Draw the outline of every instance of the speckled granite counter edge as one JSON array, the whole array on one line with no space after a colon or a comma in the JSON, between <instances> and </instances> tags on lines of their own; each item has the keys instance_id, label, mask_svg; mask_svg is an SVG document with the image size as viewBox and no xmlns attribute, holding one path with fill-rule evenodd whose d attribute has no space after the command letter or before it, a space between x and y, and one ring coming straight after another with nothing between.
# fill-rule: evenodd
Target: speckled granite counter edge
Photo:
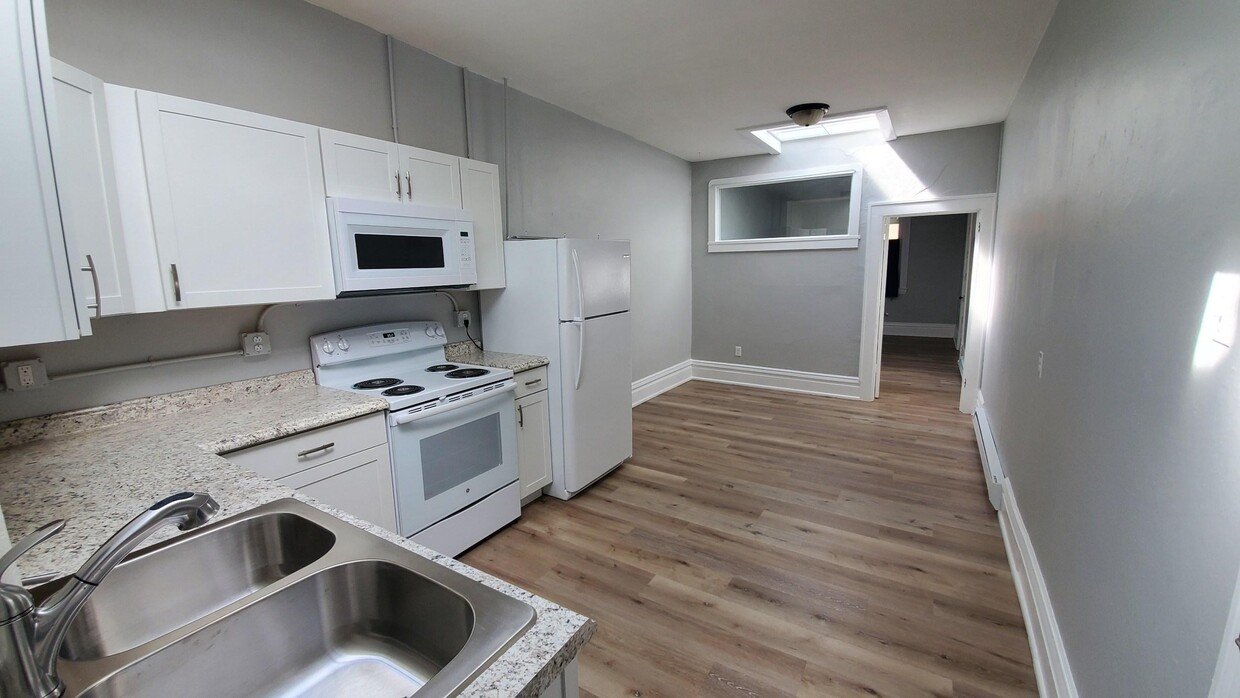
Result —
<instances>
[{"instance_id":1,"label":"speckled granite counter edge","mask_svg":"<svg viewBox=\"0 0 1240 698\"><path fill-rule=\"evenodd\" d=\"M472 342L466 341L449 344L445 346L445 357L449 360L478 365L511 370L516 373L534 369L543 366L549 365L549 359L543 356L518 354L486 350L479 350Z\"/></svg>"},{"instance_id":2,"label":"speckled granite counter edge","mask_svg":"<svg viewBox=\"0 0 1240 698\"><path fill-rule=\"evenodd\" d=\"M313 371L307 369L134 399L106 405L16 420L0 424L0 449L47 438L51 438L199 408L244 397L260 395L290 388L314 385Z\"/></svg>"}]
</instances>

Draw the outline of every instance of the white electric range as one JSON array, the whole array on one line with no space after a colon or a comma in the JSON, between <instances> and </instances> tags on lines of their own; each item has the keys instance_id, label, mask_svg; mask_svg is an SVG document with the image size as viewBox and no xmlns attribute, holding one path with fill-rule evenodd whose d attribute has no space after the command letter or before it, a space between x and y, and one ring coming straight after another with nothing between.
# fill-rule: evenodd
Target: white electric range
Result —
<instances>
[{"instance_id":1,"label":"white electric range","mask_svg":"<svg viewBox=\"0 0 1240 698\"><path fill-rule=\"evenodd\" d=\"M399 533L443 554L454 557L520 516L513 373L509 370L449 362L444 354L445 334L439 322L413 321L363 326L316 335L310 339L316 381L323 386L381 397L389 402L389 437Z\"/></svg>"}]
</instances>

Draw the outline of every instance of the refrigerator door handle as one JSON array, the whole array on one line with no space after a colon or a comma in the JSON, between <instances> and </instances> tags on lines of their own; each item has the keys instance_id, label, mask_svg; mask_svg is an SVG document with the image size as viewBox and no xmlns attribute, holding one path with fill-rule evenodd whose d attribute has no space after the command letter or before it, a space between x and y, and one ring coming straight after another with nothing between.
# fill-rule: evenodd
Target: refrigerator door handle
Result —
<instances>
[{"instance_id":1,"label":"refrigerator door handle","mask_svg":"<svg viewBox=\"0 0 1240 698\"><path fill-rule=\"evenodd\" d=\"M575 323L579 330L579 341L575 382L575 389L580 389L580 385L583 366L585 337L585 322Z\"/></svg>"},{"instance_id":2,"label":"refrigerator door handle","mask_svg":"<svg viewBox=\"0 0 1240 698\"><path fill-rule=\"evenodd\" d=\"M584 320L584 300L582 290L582 282L581 277L580 264L577 250L573 249L571 253L573 264L576 285L577 303L577 313L575 319L579 321Z\"/></svg>"}]
</instances>

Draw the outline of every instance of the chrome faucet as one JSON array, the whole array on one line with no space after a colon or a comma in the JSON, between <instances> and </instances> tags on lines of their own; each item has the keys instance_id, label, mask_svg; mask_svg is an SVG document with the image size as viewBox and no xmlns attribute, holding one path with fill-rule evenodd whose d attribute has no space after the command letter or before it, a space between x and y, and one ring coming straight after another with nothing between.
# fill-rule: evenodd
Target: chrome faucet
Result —
<instances>
[{"instance_id":1,"label":"chrome faucet","mask_svg":"<svg viewBox=\"0 0 1240 698\"><path fill-rule=\"evenodd\" d=\"M206 493L182 492L159 501L124 526L99 548L66 583L40 606L35 606L31 593L20 585L0 584L0 696L18 698L43 698L61 696L66 688L57 675L56 662L69 625L90 595L107 574L147 537L165 524L175 524L183 531L188 531L205 523L219 508L215 500ZM58 520L44 526L23 538L0 559L0 575L25 552L62 530L65 520Z\"/></svg>"}]
</instances>

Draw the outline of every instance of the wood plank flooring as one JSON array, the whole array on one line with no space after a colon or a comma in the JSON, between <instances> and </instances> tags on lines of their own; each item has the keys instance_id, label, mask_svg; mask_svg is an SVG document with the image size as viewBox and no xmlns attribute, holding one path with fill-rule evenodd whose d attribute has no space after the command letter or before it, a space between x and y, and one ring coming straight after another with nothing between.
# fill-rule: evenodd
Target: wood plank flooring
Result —
<instances>
[{"instance_id":1,"label":"wood plank flooring","mask_svg":"<svg viewBox=\"0 0 1240 698\"><path fill-rule=\"evenodd\" d=\"M880 399L868 403L692 381L635 409L633 459L578 498L566 503L546 497L526 508L520 521L465 554L464 561L597 619L599 631L580 657L582 696L799 696L984 697L1037 695L1028 644L995 513L988 504L969 418L956 411L960 383L949 341L887 338Z\"/></svg>"}]
</instances>

